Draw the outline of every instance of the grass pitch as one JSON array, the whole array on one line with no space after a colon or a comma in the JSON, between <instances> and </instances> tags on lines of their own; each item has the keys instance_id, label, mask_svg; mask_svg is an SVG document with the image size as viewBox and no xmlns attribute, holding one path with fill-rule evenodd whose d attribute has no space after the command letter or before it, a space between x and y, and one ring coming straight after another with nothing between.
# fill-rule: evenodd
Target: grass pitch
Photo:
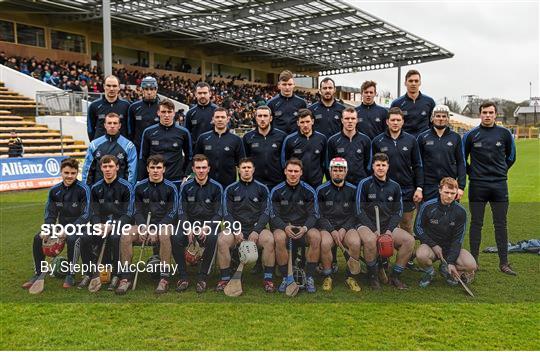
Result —
<instances>
[{"instance_id":1,"label":"grass pitch","mask_svg":"<svg viewBox=\"0 0 540 352\"><path fill-rule=\"evenodd\" d=\"M266 294L262 291L261 277L251 275L248 269L244 276L244 295L233 299L211 291L199 296L192 288L182 295L173 292L160 296L153 295L155 282L145 275L141 275L137 290L121 297L105 291L94 294L75 289L63 291L61 279L47 278L45 291L37 297L28 294L19 287L32 273L31 245L33 236L41 224L47 191L41 190L1 194L0 211L0 349L34 350L53 349L120 349L137 350L160 349L287 349L381 349L388 350L435 349L439 350L502 349L540 350L537 334L540 328L540 256L531 254L510 254L509 259L520 276L511 277L498 273L498 258L496 254L480 254L482 268L471 288L477 297L471 298L459 287L447 287L439 277L427 290L418 288L419 273L406 271L403 279L412 287L406 292L399 292L388 286L381 292L372 292L366 287L358 294L347 291L342 272L334 279L334 290L330 293L319 291L312 296L302 292L298 297L291 299L279 294ZM510 173L509 186L510 190L509 235L511 241L539 237L540 215L540 141L517 142L517 161ZM486 210L482 247L495 245L490 211ZM217 282L217 269L209 283L212 287Z\"/></svg>"}]
</instances>

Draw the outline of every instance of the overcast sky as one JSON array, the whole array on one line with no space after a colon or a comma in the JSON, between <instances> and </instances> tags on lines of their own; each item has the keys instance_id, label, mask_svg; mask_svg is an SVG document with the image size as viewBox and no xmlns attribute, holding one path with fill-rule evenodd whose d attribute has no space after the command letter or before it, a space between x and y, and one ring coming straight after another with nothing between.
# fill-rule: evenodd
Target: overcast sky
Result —
<instances>
[{"instance_id":1,"label":"overcast sky","mask_svg":"<svg viewBox=\"0 0 540 352\"><path fill-rule=\"evenodd\" d=\"M413 68L418 69L422 75L422 92L433 97L439 103L446 97L458 101L463 108L465 101L461 95L474 94L484 98L500 97L520 102L529 98L529 82L532 82L533 96L540 96L539 81L540 50L539 39L539 22L540 14L539 1L404 1L368 1L348 0L356 7L418 36L441 46L454 53L454 58L411 66L402 67L402 81L406 70ZM389 90L394 97L397 92L397 68L384 70L332 76L338 85L357 87L366 79L372 79L378 82L380 89ZM402 84L401 95L406 90Z\"/></svg>"}]
</instances>

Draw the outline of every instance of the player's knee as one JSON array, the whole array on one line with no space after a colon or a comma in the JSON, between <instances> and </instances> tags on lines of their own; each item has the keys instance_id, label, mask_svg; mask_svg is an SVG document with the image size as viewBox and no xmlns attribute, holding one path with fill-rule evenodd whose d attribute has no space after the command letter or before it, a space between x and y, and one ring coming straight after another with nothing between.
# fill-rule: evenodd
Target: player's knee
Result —
<instances>
[{"instance_id":1,"label":"player's knee","mask_svg":"<svg viewBox=\"0 0 540 352\"><path fill-rule=\"evenodd\" d=\"M308 232L308 240L310 247L315 248L319 248L321 244L321 236L320 232L314 229L310 229Z\"/></svg>"},{"instance_id":2,"label":"player's knee","mask_svg":"<svg viewBox=\"0 0 540 352\"><path fill-rule=\"evenodd\" d=\"M322 235L321 242L321 249L326 251L327 250L331 250L331 249L333 245L334 244L333 239L330 235Z\"/></svg>"},{"instance_id":3,"label":"player's knee","mask_svg":"<svg viewBox=\"0 0 540 352\"><path fill-rule=\"evenodd\" d=\"M279 230L278 230L274 232L274 241L276 248L285 248L286 244L286 235L283 231Z\"/></svg>"},{"instance_id":4,"label":"player's knee","mask_svg":"<svg viewBox=\"0 0 540 352\"><path fill-rule=\"evenodd\" d=\"M417 249L416 253L416 257L419 262L424 263L428 261L429 261L430 255L430 250L428 246L424 244Z\"/></svg>"},{"instance_id":5,"label":"player's knee","mask_svg":"<svg viewBox=\"0 0 540 352\"><path fill-rule=\"evenodd\" d=\"M362 242L365 248L371 249L375 249L377 245L377 237L375 234L371 233L365 233L363 237L362 235Z\"/></svg>"},{"instance_id":6,"label":"player's knee","mask_svg":"<svg viewBox=\"0 0 540 352\"><path fill-rule=\"evenodd\" d=\"M262 231L259 237L259 242L262 247L266 248L270 248L274 246L274 239L272 235L267 231Z\"/></svg>"}]
</instances>

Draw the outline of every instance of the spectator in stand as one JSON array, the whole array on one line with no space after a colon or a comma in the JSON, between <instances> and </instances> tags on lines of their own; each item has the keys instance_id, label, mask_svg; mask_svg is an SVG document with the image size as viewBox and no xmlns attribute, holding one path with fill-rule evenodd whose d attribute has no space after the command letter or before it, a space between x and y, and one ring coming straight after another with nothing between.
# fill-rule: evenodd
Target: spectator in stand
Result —
<instances>
[{"instance_id":1,"label":"spectator in stand","mask_svg":"<svg viewBox=\"0 0 540 352\"><path fill-rule=\"evenodd\" d=\"M15 130L10 131L10 138L8 142L8 156L9 158L18 157L22 157L23 155L24 149L22 140L18 136Z\"/></svg>"}]
</instances>

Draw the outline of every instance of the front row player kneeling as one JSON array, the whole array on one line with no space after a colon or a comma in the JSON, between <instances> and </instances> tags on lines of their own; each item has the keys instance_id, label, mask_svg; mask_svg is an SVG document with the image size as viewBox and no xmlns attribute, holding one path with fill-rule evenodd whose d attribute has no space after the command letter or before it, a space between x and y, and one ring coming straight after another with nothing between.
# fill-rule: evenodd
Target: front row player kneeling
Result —
<instances>
[{"instance_id":1,"label":"front row player kneeling","mask_svg":"<svg viewBox=\"0 0 540 352\"><path fill-rule=\"evenodd\" d=\"M192 169L196 176L182 184L179 194L179 208L178 213L180 228L175 235L171 237L173 257L178 266L180 277L175 290L179 292L187 290L189 283L186 269L185 252L187 246L197 241L204 250L199 267L196 288L196 293L203 293L207 288L208 276L213 266L217 244L217 231L222 219L222 186L217 182L209 177L210 167L208 158L202 154L196 154L193 158Z\"/></svg>"},{"instance_id":2,"label":"front row player kneeling","mask_svg":"<svg viewBox=\"0 0 540 352\"><path fill-rule=\"evenodd\" d=\"M276 255L276 261L282 276L283 280L278 289L281 293L285 292L288 283L286 279L288 271L287 265L288 261L287 244L292 244L298 246L310 246L307 252L306 275L306 291L310 293L316 292L314 277L316 265L319 260L321 237L320 233L315 227L318 217L318 209L314 189L306 183L300 180L303 170L302 162L296 158L292 158L286 162L284 171L286 180L278 185L271 191L270 198L272 203L270 223L274 236Z\"/></svg>"},{"instance_id":3,"label":"front row player kneeling","mask_svg":"<svg viewBox=\"0 0 540 352\"><path fill-rule=\"evenodd\" d=\"M105 155L100 159L99 166L103 174L103 179L94 184L90 192L90 223L102 230L95 233L86 233L81 239L81 254L83 262L90 268L90 277L85 275L78 287L83 288L88 285L89 292L97 292L101 287L100 277L95 267L100 264L101 255L97 256L92 247L96 244L102 253L104 248L108 251L109 262L112 266L112 278L108 290L114 290L119 282L117 274L119 259L119 252L121 233L118 229L131 223L133 212L132 206L133 200L133 189L130 183L122 178L118 177L119 161L114 155ZM116 223L114 230L111 221Z\"/></svg>"},{"instance_id":4,"label":"front row player kneeling","mask_svg":"<svg viewBox=\"0 0 540 352\"><path fill-rule=\"evenodd\" d=\"M347 248L350 255L354 258L359 258L361 242L357 231L356 230L357 222L355 208L356 187L345 181L348 169L346 160L340 157L335 157L330 162L329 168L331 180L318 187L316 191L317 201L320 208L320 217L318 225L321 232L321 260L323 269L322 272L324 279L322 287L324 291L328 291L332 290L332 258L333 260L332 248L336 245L342 244ZM358 292L362 289L347 267L346 274L346 284L353 291Z\"/></svg>"},{"instance_id":5,"label":"front row player kneeling","mask_svg":"<svg viewBox=\"0 0 540 352\"><path fill-rule=\"evenodd\" d=\"M378 279L377 242L378 236L385 234L392 235L394 246L397 251L397 257L390 276L390 283L400 290L408 288L401 280L400 276L413 252L415 242L413 236L404 230L398 227L403 213L401 191L399 184L389 178L387 174L389 166L389 160L387 155L383 153L376 153L373 157L372 165L373 175L362 180L358 186L356 203L359 220L361 225L358 230L364 249L364 257L367 263L370 286L375 289L380 289L380 284ZM378 205L380 216L380 233L377 232L375 209Z\"/></svg>"},{"instance_id":6,"label":"front row player kneeling","mask_svg":"<svg viewBox=\"0 0 540 352\"><path fill-rule=\"evenodd\" d=\"M231 277L231 255L230 250L246 240L254 242L262 251L262 263L264 267L264 290L270 293L275 291L272 279L275 262L274 239L271 232L265 228L270 218L269 192L266 186L253 178L255 170L253 161L249 158L244 158L239 161L239 174L240 180L228 186L224 192L224 219L228 224L241 223L241 232L234 233L228 229L220 233L218 240L218 260L221 278L216 287L216 291L223 291Z\"/></svg>"},{"instance_id":7,"label":"front row player kneeling","mask_svg":"<svg viewBox=\"0 0 540 352\"><path fill-rule=\"evenodd\" d=\"M88 221L90 196L88 187L82 182L77 180L79 162L73 158L69 158L62 161L60 168L61 172L62 181L49 189L48 199L46 204L43 224L48 225L58 224L63 225L71 224L75 225L80 224L84 224ZM23 284L22 288L29 289L42 273L42 265L45 261L45 255L42 247L51 239L51 235L41 231L33 238L33 255L35 270L35 275ZM58 236L60 240L67 242L68 260L70 264L76 264L78 257L80 237L80 232L67 237L63 231ZM69 288L74 285L74 273L70 272L66 277L62 287Z\"/></svg>"},{"instance_id":8,"label":"front row player kneeling","mask_svg":"<svg viewBox=\"0 0 540 352\"><path fill-rule=\"evenodd\" d=\"M439 270L449 285L457 285L456 278L461 277L465 283L471 282L477 266L473 256L465 249L461 248L465 234L467 214L462 205L455 200L459 189L456 180L447 176L441 180L439 186L439 197L423 203L420 208L416 220L415 231L422 244L416 251L416 259L425 272L420 282L420 287L427 287L435 276L433 261L442 260ZM446 259L447 265L443 264Z\"/></svg>"},{"instance_id":9,"label":"front row player kneeling","mask_svg":"<svg viewBox=\"0 0 540 352\"><path fill-rule=\"evenodd\" d=\"M120 241L120 259L123 267L127 267L131 262L133 251L133 244L146 242L151 245L159 244L160 268L162 269L160 282L155 290L158 294L167 292L169 283L171 256L171 237L174 232L173 228L178 206L178 195L176 187L171 181L164 179L165 167L162 155L152 155L147 160L147 169L149 177L137 183L134 193L134 223L128 235L123 235ZM131 286L132 272L119 272L120 281L115 291L118 294L125 294ZM147 218L150 213L150 219L149 224L156 225L152 232L142 224L147 224Z\"/></svg>"}]
</instances>

